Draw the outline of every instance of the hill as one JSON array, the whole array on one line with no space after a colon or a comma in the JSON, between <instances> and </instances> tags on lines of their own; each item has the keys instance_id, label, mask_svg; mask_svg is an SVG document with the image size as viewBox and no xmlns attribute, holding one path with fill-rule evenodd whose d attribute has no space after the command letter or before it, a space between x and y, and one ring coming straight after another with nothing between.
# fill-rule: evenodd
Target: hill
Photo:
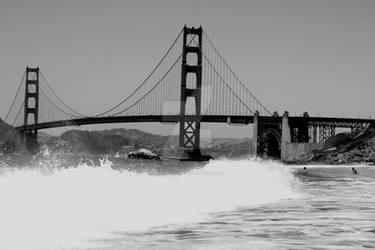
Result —
<instances>
[{"instance_id":1,"label":"hill","mask_svg":"<svg viewBox=\"0 0 375 250\"><path fill-rule=\"evenodd\" d=\"M115 129L97 131L71 130L63 133L59 136L53 136L40 131L38 134L40 144L46 146L53 151L57 152L68 153L108 154L121 152L125 154L135 149L142 148L147 148L159 155L172 157L177 156L181 153L178 143L178 136L174 135L168 136L157 135L145 132L135 129L126 129L121 128ZM251 139L247 138L243 139L227 138L213 138L209 140L202 139L201 146L203 153L211 155L215 157L241 157L250 154L252 147ZM13 152L20 148L20 139L19 135L14 128L0 119L0 152Z\"/></svg>"},{"instance_id":2,"label":"hill","mask_svg":"<svg viewBox=\"0 0 375 250\"><path fill-rule=\"evenodd\" d=\"M44 136L39 138L41 144L44 144L52 150L62 152L80 153L101 154L122 153L126 154L133 150L141 148L147 148L159 155L171 157L178 156L181 152L178 146L178 135L167 136L157 135L145 132L135 129L122 129L116 129L96 131L92 131L72 130L65 132L59 136ZM209 141L202 140L202 151L215 157L225 156L230 157L239 157L247 155L251 152L251 139L220 138L215 138Z\"/></svg>"},{"instance_id":3,"label":"hill","mask_svg":"<svg viewBox=\"0 0 375 250\"><path fill-rule=\"evenodd\" d=\"M223 157L234 158L247 156L253 152L252 138L243 138L239 139L235 138L213 138L210 143L202 144L202 151L214 157L214 158Z\"/></svg>"},{"instance_id":4,"label":"hill","mask_svg":"<svg viewBox=\"0 0 375 250\"><path fill-rule=\"evenodd\" d=\"M20 138L18 133L15 131L14 127L13 127L5 122L0 118L0 153L3 152L8 152L16 150Z\"/></svg>"},{"instance_id":5,"label":"hill","mask_svg":"<svg viewBox=\"0 0 375 250\"><path fill-rule=\"evenodd\" d=\"M336 164L355 163L368 162L375 163L375 125L371 123L368 127L347 133L341 133L334 136L327 140L323 148L314 154L313 161L323 162L329 164Z\"/></svg>"},{"instance_id":6,"label":"hill","mask_svg":"<svg viewBox=\"0 0 375 250\"><path fill-rule=\"evenodd\" d=\"M50 149L58 151L79 153L80 152L94 154L102 154L113 153L126 150L128 148L141 148L143 147L158 151L166 144L168 137L165 136L155 135L134 129L110 129L112 130L92 131L72 130L65 132L59 136L55 137L45 137L42 143L48 146Z\"/></svg>"}]
</instances>

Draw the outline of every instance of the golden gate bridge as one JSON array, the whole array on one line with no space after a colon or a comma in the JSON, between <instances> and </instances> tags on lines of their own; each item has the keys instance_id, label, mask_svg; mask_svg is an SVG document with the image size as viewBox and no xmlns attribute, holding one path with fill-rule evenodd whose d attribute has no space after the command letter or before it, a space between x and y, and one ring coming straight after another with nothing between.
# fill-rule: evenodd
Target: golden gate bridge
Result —
<instances>
[{"instance_id":1,"label":"golden gate bridge","mask_svg":"<svg viewBox=\"0 0 375 250\"><path fill-rule=\"evenodd\" d=\"M18 88L5 120L21 132L25 145L32 150L37 144L37 138L38 130L66 126L76 126L93 124L154 122L170 122L179 123L179 146L190 152L194 156L200 157L200 127L202 122L242 124L253 123L253 141L256 154L261 155L266 154L278 158L286 159L294 146L302 145L303 150L310 150L316 144L320 144L336 133L336 128L342 127L353 129L364 126L375 121L371 119L340 118L332 117L311 117L306 113L302 116L289 117L287 111L280 117L276 112L272 113L266 107L248 88L231 69L201 26L189 28L185 26L179 33L171 45L147 77L128 95L116 105L105 111L94 115L82 114L64 102L53 89L41 69L27 67Z\"/></svg>"}]
</instances>

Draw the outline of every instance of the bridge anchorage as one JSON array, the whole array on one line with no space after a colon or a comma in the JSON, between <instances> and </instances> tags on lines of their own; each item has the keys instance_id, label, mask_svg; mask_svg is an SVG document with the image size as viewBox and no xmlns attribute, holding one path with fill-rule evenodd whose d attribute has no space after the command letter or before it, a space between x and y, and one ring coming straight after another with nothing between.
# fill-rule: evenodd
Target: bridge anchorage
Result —
<instances>
[{"instance_id":1,"label":"bridge anchorage","mask_svg":"<svg viewBox=\"0 0 375 250\"><path fill-rule=\"evenodd\" d=\"M277 112L272 114L255 96L239 78L228 65L203 29L185 26L156 66L146 78L134 91L115 106L96 115L85 115L78 112L66 104L55 92L39 68L27 67L16 94L5 120L20 131L25 145L31 151L36 151L38 147L37 139L39 130L57 127L86 125L91 124L156 122L161 123L166 122L179 123L179 146L185 152L184 159L197 160L206 160L210 158L201 154L200 142L201 138L200 132L202 123L252 124L253 136L252 152L256 155L290 161L301 159L313 151L320 148L327 139L336 133L336 128L347 128L354 129L375 122L371 119L336 118L332 117L311 117L306 113L302 116L290 116L287 111L280 117Z\"/></svg>"},{"instance_id":2,"label":"bridge anchorage","mask_svg":"<svg viewBox=\"0 0 375 250\"><path fill-rule=\"evenodd\" d=\"M335 117L310 117L307 112L300 116L290 117L286 110L281 118L276 112L271 116L259 116L258 112L254 113L253 124L253 144L254 152L257 156L278 159L287 162L301 161L310 160L313 152L323 148L324 144L328 139L336 134L336 128L344 128L352 130L365 127L372 123L375 123L374 119L339 118Z\"/></svg>"}]
</instances>

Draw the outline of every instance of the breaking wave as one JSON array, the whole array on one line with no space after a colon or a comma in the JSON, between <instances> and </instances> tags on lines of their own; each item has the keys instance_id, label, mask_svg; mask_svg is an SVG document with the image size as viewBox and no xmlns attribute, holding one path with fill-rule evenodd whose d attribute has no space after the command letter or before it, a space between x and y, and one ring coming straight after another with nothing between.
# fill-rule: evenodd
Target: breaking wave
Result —
<instances>
[{"instance_id":1,"label":"breaking wave","mask_svg":"<svg viewBox=\"0 0 375 250\"><path fill-rule=\"evenodd\" d=\"M100 166L90 166L83 164L75 168L53 169L48 172L28 169L6 170L0 176L0 249L64 249L97 246L98 242L92 240L114 237L110 232L146 230L156 226L203 221L209 213L231 210L244 206L254 206L296 196L293 186L295 180L290 169L275 162L266 162L255 159L248 160L218 160L210 162L203 167L181 175L159 175L139 174L134 172L113 170L109 160L102 160Z\"/></svg>"}]
</instances>

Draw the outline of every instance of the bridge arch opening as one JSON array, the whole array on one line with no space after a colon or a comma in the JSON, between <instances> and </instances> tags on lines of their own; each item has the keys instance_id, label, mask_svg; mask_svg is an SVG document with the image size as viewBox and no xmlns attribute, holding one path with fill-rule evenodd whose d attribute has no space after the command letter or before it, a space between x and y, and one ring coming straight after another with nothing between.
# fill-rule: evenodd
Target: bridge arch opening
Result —
<instances>
[{"instance_id":1,"label":"bridge arch opening","mask_svg":"<svg viewBox=\"0 0 375 250\"><path fill-rule=\"evenodd\" d=\"M266 156L271 158L280 159L281 155L281 135L275 129L271 128L267 129L266 129L263 134L264 142L264 153Z\"/></svg>"}]
</instances>

